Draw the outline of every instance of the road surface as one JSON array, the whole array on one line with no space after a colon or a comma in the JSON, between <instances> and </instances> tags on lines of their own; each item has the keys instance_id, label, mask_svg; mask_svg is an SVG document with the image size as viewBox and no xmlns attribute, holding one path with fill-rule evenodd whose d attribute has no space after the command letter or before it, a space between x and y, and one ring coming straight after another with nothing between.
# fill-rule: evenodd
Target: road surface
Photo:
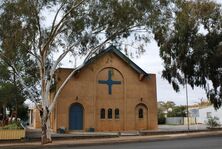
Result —
<instances>
[{"instance_id":1,"label":"road surface","mask_svg":"<svg viewBox=\"0 0 222 149\"><path fill-rule=\"evenodd\" d=\"M60 149L222 149L222 137L218 136L212 136L210 137L192 138L184 139L170 140L164 141L148 142L128 143L120 143L114 144L100 145L84 146L80 147L74 146L76 147L57 147ZM56 149L56 147L52 147L54 148Z\"/></svg>"}]
</instances>

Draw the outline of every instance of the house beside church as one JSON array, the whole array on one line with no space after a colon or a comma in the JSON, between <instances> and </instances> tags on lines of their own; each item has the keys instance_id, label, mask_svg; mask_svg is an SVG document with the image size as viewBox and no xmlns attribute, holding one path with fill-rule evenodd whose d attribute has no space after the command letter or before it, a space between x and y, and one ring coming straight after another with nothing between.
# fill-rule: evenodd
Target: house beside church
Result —
<instances>
[{"instance_id":1,"label":"house beside church","mask_svg":"<svg viewBox=\"0 0 222 149\"><path fill-rule=\"evenodd\" d=\"M52 129L56 131L60 128L64 128L69 131L115 131L142 130L152 130L157 129L157 106L156 83L156 75L147 73L133 62L114 46L110 46L109 48L102 50L98 53L84 62L82 66L78 67L76 72L63 89L60 95L50 119ZM73 69L63 68L58 68L55 77L56 85L50 96L52 97L58 88Z\"/></svg>"},{"instance_id":2,"label":"house beside church","mask_svg":"<svg viewBox=\"0 0 222 149\"><path fill-rule=\"evenodd\" d=\"M206 105L208 106L198 107L197 111L198 109L197 123L203 124L207 124L208 123L208 119L211 118L217 117L218 119L218 121L221 125L222 123L222 119L221 114L222 116L222 110L221 108L216 110L215 109L213 105Z\"/></svg>"}]
</instances>

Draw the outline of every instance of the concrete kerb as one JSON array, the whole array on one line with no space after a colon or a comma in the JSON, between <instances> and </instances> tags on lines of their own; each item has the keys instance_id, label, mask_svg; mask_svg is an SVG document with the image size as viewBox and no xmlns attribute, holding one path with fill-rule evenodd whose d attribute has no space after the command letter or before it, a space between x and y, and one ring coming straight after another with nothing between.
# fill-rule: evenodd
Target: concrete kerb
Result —
<instances>
[{"instance_id":1,"label":"concrete kerb","mask_svg":"<svg viewBox=\"0 0 222 149\"><path fill-rule=\"evenodd\" d=\"M182 139L199 137L218 136L222 136L222 131L212 131L208 132L202 132L188 133L174 134L162 135L142 136L121 136L117 138L113 138L87 139L81 139L65 140L61 140L53 141L53 143L41 146L40 142L28 142L20 143L4 144L0 144L1 149L5 148L9 149L10 148L17 148L15 149L24 148L28 148L33 149L41 147L42 148L52 148L56 146L57 147L61 146L62 147L68 147L81 146L98 145L111 144L124 143L143 142L151 141L150 142L156 141L160 141L178 139Z\"/></svg>"}]
</instances>

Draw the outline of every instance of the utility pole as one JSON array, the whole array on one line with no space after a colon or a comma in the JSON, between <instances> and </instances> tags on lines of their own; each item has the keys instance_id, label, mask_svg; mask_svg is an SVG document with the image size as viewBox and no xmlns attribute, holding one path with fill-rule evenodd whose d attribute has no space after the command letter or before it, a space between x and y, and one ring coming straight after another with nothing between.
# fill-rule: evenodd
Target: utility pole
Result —
<instances>
[{"instance_id":1,"label":"utility pole","mask_svg":"<svg viewBox=\"0 0 222 149\"><path fill-rule=\"evenodd\" d=\"M189 105L188 99L188 95L187 82L187 78L185 76L186 82L185 86L186 88L186 97L187 111L187 121L188 131L190 131L189 117L189 109L188 105Z\"/></svg>"}]
</instances>

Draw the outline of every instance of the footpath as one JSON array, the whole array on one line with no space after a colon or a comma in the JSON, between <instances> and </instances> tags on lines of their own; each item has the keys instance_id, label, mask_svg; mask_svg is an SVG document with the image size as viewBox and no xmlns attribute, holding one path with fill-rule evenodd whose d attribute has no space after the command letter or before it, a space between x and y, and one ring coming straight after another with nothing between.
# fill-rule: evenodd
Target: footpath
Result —
<instances>
[{"instance_id":1,"label":"footpath","mask_svg":"<svg viewBox=\"0 0 222 149\"><path fill-rule=\"evenodd\" d=\"M159 141L177 139L182 139L200 137L218 136L222 136L222 130L220 129L218 130L192 130L188 131L182 130L154 131L133 132L111 133L76 133L64 135L60 134L61 135L53 135L53 142L45 145L41 145L39 139L34 139L15 141L0 142L0 148L2 149L6 148L9 149L29 148L27 149L43 148L64 147L85 146L93 145L108 144L124 143L135 142L146 142Z\"/></svg>"}]
</instances>

